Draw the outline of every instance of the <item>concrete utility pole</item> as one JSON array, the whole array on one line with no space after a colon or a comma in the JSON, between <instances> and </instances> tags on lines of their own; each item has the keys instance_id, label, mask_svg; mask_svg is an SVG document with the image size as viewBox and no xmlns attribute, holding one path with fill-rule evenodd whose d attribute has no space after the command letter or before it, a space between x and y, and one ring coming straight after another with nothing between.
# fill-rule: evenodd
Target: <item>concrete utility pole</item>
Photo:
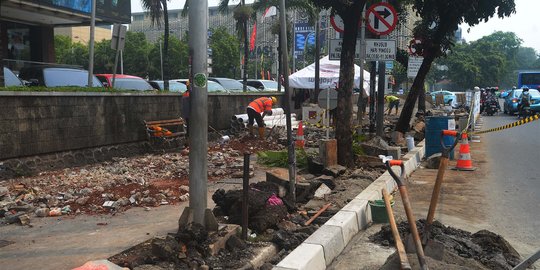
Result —
<instances>
[{"instance_id":1,"label":"concrete utility pole","mask_svg":"<svg viewBox=\"0 0 540 270\"><path fill-rule=\"evenodd\" d=\"M289 85L289 81L287 43L287 36L286 13L285 0L280 0L280 31L281 35L280 44L282 52L282 63L284 71L283 73L284 79L285 99L284 106L285 106L287 135L288 151L289 175L289 193L293 202L296 202L295 186L296 174L296 160L295 155L294 140L292 139L291 114L290 103L291 95Z\"/></svg>"},{"instance_id":2,"label":"concrete utility pole","mask_svg":"<svg viewBox=\"0 0 540 270\"><path fill-rule=\"evenodd\" d=\"M192 72L193 80L191 84L192 90L190 94L190 116L189 141L190 148L189 159L189 188L190 192L189 207L186 207L179 220L179 227L185 226L193 222L203 225L208 230L213 231L217 231L218 225L210 209L207 208L207 154L208 122L207 109L208 105L207 82L207 40L208 22L207 18L208 10L208 0L190 1L189 16L189 49L192 62Z\"/></svg>"},{"instance_id":3,"label":"concrete utility pole","mask_svg":"<svg viewBox=\"0 0 540 270\"><path fill-rule=\"evenodd\" d=\"M96 1L98 0L92 0L91 19L89 43L89 56L88 77L88 87L93 87L93 76L94 56L94 47L95 31L96 5Z\"/></svg>"}]
</instances>

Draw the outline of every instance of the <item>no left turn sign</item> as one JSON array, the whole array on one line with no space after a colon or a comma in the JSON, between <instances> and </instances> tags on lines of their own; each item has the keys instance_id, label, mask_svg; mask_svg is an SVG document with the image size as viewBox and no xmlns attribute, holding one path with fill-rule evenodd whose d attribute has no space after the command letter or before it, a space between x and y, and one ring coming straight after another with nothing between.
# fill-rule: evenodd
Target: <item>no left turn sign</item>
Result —
<instances>
[{"instance_id":1,"label":"no left turn sign","mask_svg":"<svg viewBox=\"0 0 540 270\"><path fill-rule=\"evenodd\" d=\"M393 31L397 24L397 13L395 9L390 4L386 3L378 3L371 6L367 11L366 15L368 22L368 29L373 33L377 35L385 35Z\"/></svg>"}]
</instances>

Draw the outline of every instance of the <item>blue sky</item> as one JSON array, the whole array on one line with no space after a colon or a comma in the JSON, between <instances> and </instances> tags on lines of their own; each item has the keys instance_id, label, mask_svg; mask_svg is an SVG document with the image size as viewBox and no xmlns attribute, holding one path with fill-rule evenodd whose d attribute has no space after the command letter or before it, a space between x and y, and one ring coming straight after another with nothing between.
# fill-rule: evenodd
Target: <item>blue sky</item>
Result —
<instances>
[{"instance_id":1,"label":"blue sky","mask_svg":"<svg viewBox=\"0 0 540 270\"><path fill-rule=\"evenodd\" d=\"M532 47L540 54L540 21L538 18L538 13L540 10L540 0L515 0L516 6L516 13L509 17L504 19L492 18L487 22L471 27L467 25L462 25L463 31L463 37L468 41L473 41L497 31L514 32L523 42L522 46ZM169 9L179 9L183 7L185 1L182 0L169 1ZM131 0L132 12L141 12L142 8L140 4L140 0ZM208 0L209 6L216 6L219 2L219 0ZM240 0L231 0L231 3L238 3ZM254 1L247 0L246 2L250 3ZM468 28L471 31L467 32Z\"/></svg>"}]
</instances>

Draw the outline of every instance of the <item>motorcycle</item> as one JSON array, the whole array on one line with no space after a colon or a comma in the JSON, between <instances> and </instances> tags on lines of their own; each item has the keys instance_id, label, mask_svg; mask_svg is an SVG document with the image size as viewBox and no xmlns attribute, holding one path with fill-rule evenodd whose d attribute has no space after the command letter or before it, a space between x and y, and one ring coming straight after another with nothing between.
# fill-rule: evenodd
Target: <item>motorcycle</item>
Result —
<instances>
[{"instance_id":1,"label":"motorcycle","mask_svg":"<svg viewBox=\"0 0 540 270\"><path fill-rule=\"evenodd\" d=\"M492 116L500 111L500 106L498 100L495 98L490 98L484 102L483 108L486 113L488 116Z\"/></svg>"},{"instance_id":2,"label":"motorcycle","mask_svg":"<svg viewBox=\"0 0 540 270\"><path fill-rule=\"evenodd\" d=\"M530 103L528 102L523 102L523 101L517 106L519 106L518 115L518 119L520 119L528 117L533 115L533 114L530 108Z\"/></svg>"}]
</instances>

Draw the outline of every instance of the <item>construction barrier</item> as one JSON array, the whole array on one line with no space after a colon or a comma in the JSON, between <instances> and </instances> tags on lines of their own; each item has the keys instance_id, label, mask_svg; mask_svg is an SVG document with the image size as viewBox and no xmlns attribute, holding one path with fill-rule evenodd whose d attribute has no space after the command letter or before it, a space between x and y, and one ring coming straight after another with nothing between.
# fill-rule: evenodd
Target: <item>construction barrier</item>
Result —
<instances>
[{"instance_id":1,"label":"construction barrier","mask_svg":"<svg viewBox=\"0 0 540 270\"><path fill-rule=\"evenodd\" d=\"M537 115L531 116L521 120L505 125L498 127L485 130L477 131L471 133L469 134L475 135L493 132L500 131L502 130L511 128L526 124L540 119L540 117L537 113Z\"/></svg>"}]
</instances>

